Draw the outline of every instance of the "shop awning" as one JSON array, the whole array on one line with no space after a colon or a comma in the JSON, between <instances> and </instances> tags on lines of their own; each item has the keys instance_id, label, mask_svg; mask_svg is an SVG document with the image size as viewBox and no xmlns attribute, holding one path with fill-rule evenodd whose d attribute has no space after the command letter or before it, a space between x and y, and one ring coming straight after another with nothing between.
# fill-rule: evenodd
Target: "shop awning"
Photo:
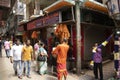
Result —
<instances>
[{"instance_id":1,"label":"shop awning","mask_svg":"<svg viewBox=\"0 0 120 80\"><path fill-rule=\"evenodd\" d=\"M75 5L75 2L71 0L72 1L68 0L60 0L56 2L44 9L44 11L47 11L48 13L59 9L65 6L71 6Z\"/></svg>"},{"instance_id":2,"label":"shop awning","mask_svg":"<svg viewBox=\"0 0 120 80\"><path fill-rule=\"evenodd\" d=\"M84 6L92 9L100 11L106 13L108 13L107 7L104 5L100 3L95 1L90 0L85 2L84 1Z\"/></svg>"},{"instance_id":3,"label":"shop awning","mask_svg":"<svg viewBox=\"0 0 120 80\"><path fill-rule=\"evenodd\" d=\"M23 20L19 22L18 25L22 25L28 22L28 20Z\"/></svg>"}]
</instances>

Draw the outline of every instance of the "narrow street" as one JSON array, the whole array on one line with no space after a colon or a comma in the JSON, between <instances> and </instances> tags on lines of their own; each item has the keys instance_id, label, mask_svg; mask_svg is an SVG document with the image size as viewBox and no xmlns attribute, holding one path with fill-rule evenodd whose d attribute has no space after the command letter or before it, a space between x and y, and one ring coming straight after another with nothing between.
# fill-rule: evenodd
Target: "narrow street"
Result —
<instances>
[{"instance_id":1,"label":"narrow street","mask_svg":"<svg viewBox=\"0 0 120 80\"><path fill-rule=\"evenodd\" d=\"M11 64L9 59L5 57L5 53L3 49L2 51L3 52L2 56L4 57L0 58L0 80L19 80L17 76L14 75L14 71L12 65L13 67L12 62ZM22 80L57 80L57 77L49 74L48 76L48 74L41 76L34 71L34 66L32 66L31 75L31 77L33 78L29 79L25 76L25 78L24 76ZM77 80L78 80L78 77L74 75L69 75L68 78L68 80L74 80L72 79ZM49 70L48 71L49 73Z\"/></svg>"},{"instance_id":2,"label":"narrow street","mask_svg":"<svg viewBox=\"0 0 120 80\"><path fill-rule=\"evenodd\" d=\"M5 57L5 53L4 50L2 50L3 54L2 56L4 57L0 58L0 65L1 63L0 68L0 80L19 80L17 76L14 75L13 67L11 66L13 66L10 62L8 58ZM48 74L41 76L34 71L34 66L32 66L31 77L33 78L29 79L27 77L23 77L23 79L21 80L57 80L57 77L52 75ZM93 75L93 74L92 70L85 70L85 72L84 70L85 74L80 76L74 75L76 74L69 73L67 80L94 80ZM108 80L108 78L112 77L114 74L113 62L109 61L111 62L109 62L105 64L104 65L104 71L103 69L104 73L104 80ZM50 70L47 71L50 72Z\"/></svg>"},{"instance_id":3,"label":"narrow street","mask_svg":"<svg viewBox=\"0 0 120 80\"><path fill-rule=\"evenodd\" d=\"M54 55L54 48L55 50L57 55L57 62L60 63L64 63L67 56L67 60L68 64L66 65L69 70L68 73L67 80L94 80L94 77L93 70L88 69L87 70L89 61L92 59L97 63L101 63L102 59L107 61L103 61L103 76L104 80L115 80L113 79L115 76L114 61L116 61L116 65L120 67L120 51L119 53L120 47L120 0L0 0L0 48L5 47L2 50L2 57L0 53L0 80L19 80L19 79L15 74L13 68L13 63L11 63L9 58L9 54L6 55L4 50L7 50L8 53L14 43L15 44L18 39L19 39L22 45L28 45L28 44L32 45L33 49L32 50L31 46L27 47L23 47L23 51L21 46L20 51L17 51L19 48L18 49L15 45L16 51L16 53L15 51L11 50L13 54L15 53L16 55L13 55L17 58L13 60L21 60L21 55L17 55L21 53L21 49L24 54L22 54L22 60L30 60L31 56L30 52L34 51L35 53L34 57L38 58L38 53L39 51L40 55L48 56L50 63L50 64L56 61L52 59L52 57L51 53L53 53ZM31 72L30 79L25 76L24 75L22 80L57 80L57 73L53 74L53 68L49 67L48 65L47 74L43 75L39 75L35 70L36 64L35 66L35 61L32 61L31 66ZM114 60L109 60L111 57L111 53L112 53L115 52L114 56ZM42 47L43 48L45 49L44 52L40 51ZM101 64L96 64L100 69ZM81 72L81 73L77 75L76 72ZM59 45L63 45L64 46L60 46L62 48L59 48ZM92 53L100 53L98 54L92 55L94 54ZM102 49L103 50L98 50L98 48ZM73 63L74 64L69 64L69 62ZM64 68L63 64L61 68ZM42 54L42 53L46 53L47 54ZM99 71L102 72L102 69ZM58 55L60 55L60 59L59 57ZM97 72L97 70L94 71ZM45 62L45 57L44 60Z\"/></svg>"}]
</instances>

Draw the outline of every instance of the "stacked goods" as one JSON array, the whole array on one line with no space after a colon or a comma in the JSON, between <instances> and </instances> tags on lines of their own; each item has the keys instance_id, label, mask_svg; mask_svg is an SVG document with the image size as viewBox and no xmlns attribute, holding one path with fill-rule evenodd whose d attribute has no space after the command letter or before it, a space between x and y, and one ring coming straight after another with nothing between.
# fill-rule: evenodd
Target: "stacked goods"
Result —
<instances>
[{"instance_id":1,"label":"stacked goods","mask_svg":"<svg viewBox=\"0 0 120 80\"><path fill-rule=\"evenodd\" d=\"M70 35L69 31L66 25L64 24L59 24L56 29L55 31L55 35L60 39L61 42L65 37L65 39L69 39Z\"/></svg>"}]
</instances>

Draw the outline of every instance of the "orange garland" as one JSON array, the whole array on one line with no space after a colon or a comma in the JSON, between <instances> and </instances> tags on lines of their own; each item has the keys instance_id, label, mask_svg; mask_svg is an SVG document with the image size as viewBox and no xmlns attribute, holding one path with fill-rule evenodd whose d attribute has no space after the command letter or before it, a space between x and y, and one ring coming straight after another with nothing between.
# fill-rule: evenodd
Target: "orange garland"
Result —
<instances>
[{"instance_id":1,"label":"orange garland","mask_svg":"<svg viewBox=\"0 0 120 80\"><path fill-rule=\"evenodd\" d=\"M69 31L66 25L67 24L61 24L57 25L57 27L55 31L55 35L60 39L61 42L64 38L69 39L70 35Z\"/></svg>"},{"instance_id":2,"label":"orange garland","mask_svg":"<svg viewBox=\"0 0 120 80\"><path fill-rule=\"evenodd\" d=\"M38 38L38 35L36 31L33 31L32 36L31 34L31 38L36 39Z\"/></svg>"}]
</instances>

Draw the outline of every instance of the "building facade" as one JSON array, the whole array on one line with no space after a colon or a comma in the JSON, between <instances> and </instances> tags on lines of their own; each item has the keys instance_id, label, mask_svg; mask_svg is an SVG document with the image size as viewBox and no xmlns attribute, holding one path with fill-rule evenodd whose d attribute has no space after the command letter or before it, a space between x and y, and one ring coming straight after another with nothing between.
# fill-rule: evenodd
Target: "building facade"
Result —
<instances>
[{"instance_id":1,"label":"building facade","mask_svg":"<svg viewBox=\"0 0 120 80\"><path fill-rule=\"evenodd\" d=\"M48 51L48 53L50 56L52 45L50 45L55 43L52 43L52 39L50 34L54 32L57 26L58 25L62 24L66 25L68 29L70 34L69 45L72 45L73 47L72 55L75 57L75 62L76 60L77 52L76 48L77 50L76 38L77 38L76 34L76 30L75 7L75 2L71 0L59 0L57 1L53 0L54 3L52 5L51 3L46 6L46 5L42 2L39 2L40 5L44 4L45 6L41 8L33 7L32 3L34 3L34 5L38 6L38 4L36 4L36 2L31 2L27 3L26 11L27 10L28 10L26 13L28 21L20 25L19 27L25 27L23 28L19 28L25 30L23 36L24 39L29 38L32 40L32 44L34 44L36 39L40 39L47 45L46 48ZM80 40L81 46L80 45L81 51L81 55L82 63L83 67L87 62L91 60L92 54L92 47L96 42L100 44L101 43L108 37L112 34L112 31L114 27L114 23L113 23L112 19L110 19L107 13L107 8L102 4L101 4L102 1L86 0L81 0L80 11L81 14L79 18L81 19L80 26L81 24L81 42ZM111 40L107 47L103 48L103 58L104 60L109 59L110 56L113 50L113 40ZM37 11L41 11L39 10L43 10L42 15L39 12L39 15ZM35 35L32 33L37 33L37 38L32 36ZM59 42L59 39L57 39L53 38L57 41L54 42ZM30 8L32 10L29 10ZM100 3L98 3L99 1ZM94 4L94 8L93 6ZM27 9L28 7L29 9ZM28 15L29 13L29 17Z\"/></svg>"}]
</instances>

